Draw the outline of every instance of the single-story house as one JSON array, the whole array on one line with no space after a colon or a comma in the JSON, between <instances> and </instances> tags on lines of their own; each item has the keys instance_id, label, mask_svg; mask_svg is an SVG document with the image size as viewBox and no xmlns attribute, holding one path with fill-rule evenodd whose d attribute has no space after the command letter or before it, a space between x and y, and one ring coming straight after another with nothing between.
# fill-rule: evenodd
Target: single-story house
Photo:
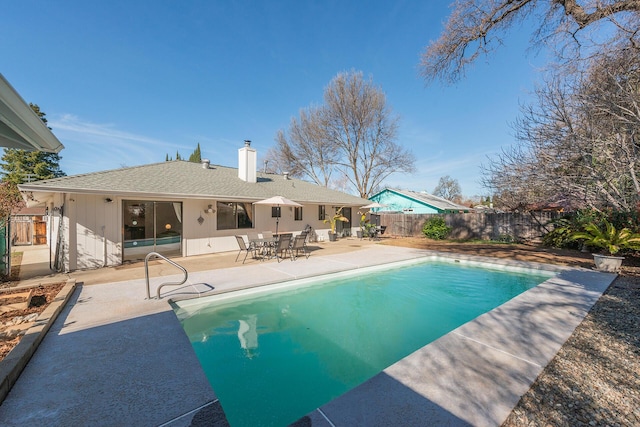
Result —
<instances>
[{"instance_id":1,"label":"single-story house","mask_svg":"<svg viewBox=\"0 0 640 427\"><path fill-rule=\"evenodd\" d=\"M45 206L52 238L50 244L55 266L60 272L119 265L125 262L143 259L151 250L167 256L189 256L237 250L235 235L245 235L249 232L275 231L278 219L278 232L299 232L309 226L317 238L327 240L329 226L323 220L341 207L349 223L341 223L338 231L347 236L358 227L358 207L368 204L368 200L284 175L261 173L256 170L257 154L248 142L238 152L238 168L212 165L205 159L202 164L184 161L172 161L58 178L23 184L18 186L29 206ZM254 203L278 195L299 203L303 207L262 205Z\"/></svg>"},{"instance_id":2,"label":"single-story house","mask_svg":"<svg viewBox=\"0 0 640 427\"><path fill-rule=\"evenodd\" d=\"M377 213L388 212L397 212L411 214L428 214L451 213L467 213L471 211L469 207L457 204L449 200L432 195L425 192L419 192L404 190L387 188L370 197L370 200L377 202L384 207L372 209Z\"/></svg>"}]
</instances>

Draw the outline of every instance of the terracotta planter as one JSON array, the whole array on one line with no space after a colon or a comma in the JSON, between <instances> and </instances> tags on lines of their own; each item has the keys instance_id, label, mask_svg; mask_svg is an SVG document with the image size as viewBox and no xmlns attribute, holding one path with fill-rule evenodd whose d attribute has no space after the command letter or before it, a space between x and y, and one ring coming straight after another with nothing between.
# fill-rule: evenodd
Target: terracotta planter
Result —
<instances>
[{"instance_id":1,"label":"terracotta planter","mask_svg":"<svg viewBox=\"0 0 640 427\"><path fill-rule=\"evenodd\" d=\"M610 256L598 254L593 254L595 264L597 270L607 272L619 272L624 257Z\"/></svg>"}]
</instances>

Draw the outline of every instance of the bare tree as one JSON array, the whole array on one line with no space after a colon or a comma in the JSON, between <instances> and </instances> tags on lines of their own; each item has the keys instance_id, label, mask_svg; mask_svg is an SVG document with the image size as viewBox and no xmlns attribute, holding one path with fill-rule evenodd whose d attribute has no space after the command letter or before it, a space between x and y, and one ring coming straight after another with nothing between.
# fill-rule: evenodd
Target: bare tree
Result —
<instances>
[{"instance_id":1,"label":"bare tree","mask_svg":"<svg viewBox=\"0 0 640 427\"><path fill-rule=\"evenodd\" d=\"M276 148L269 153L269 161L280 168L285 168L292 176L301 177L307 177L319 185L327 186L331 180L331 176L339 154L326 138L324 114L323 109L316 107L311 107L300 111L299 118L292 118L288 132L282 130L278 131L276 138Z\"/></svg>"},{"instance_id":2,"label":"bare tree","mask_svg":"<svg viewBox=\"0 0 640 427\"><path fill-rule=\"evenodd\" d=\"M443 31L438 39L430 43L421 56L421 74L428 81L439 79L451 83L457 81L462 77L467 66L472 63L480 56L490 54L503 43L503 39L510 30L532 17L540 23L531 40L532 46L546 45L553 48L559 58L570 63L584 55L589 56L599 49L594 46L609 46L620 41L637 49L640 48L639 20L640 10L640 0L551 0L547 1L533 0L458 0L455 4ZM596 27L600 24L607 27L607 31L602 31L595 37L585 29Z\"/></svg>"},{"instance_id":3,"label":"bare tree","mask_svg":"<svg viewBox=\"0 0 640 427\"><path fill-rule=\"evenodd\" d=\"M332 174L337 172L340 180L346 178L361 197L367 198L393 172L413 172L415 160L412 154L395 142L397 134L398 118L393 115L382 90L374 85L371 79L365 80L361 72L352 71L338 74L324 90L324 106L301 110L299 118L292 119L288 132L279 131L276 138L277 146L273 155L281 163L290 165L297 176L307 177L321 185L327 186L332 180Z\"/></svg>"},{"instance_id":4,"label":"bare tree","mask_svg":"<svg viewBox=\"0 0 640 427\"><path fill-rule=\"evenodd\" d=\"M493 189L505 204L514 209L522 208L528 205L553 201L570 206L583 206L599 209L608 207L618 210L634 210L637 204L640 185L637 178L640 123L640 59L634 49L612 51L591 60L591 66L574 78L562 79L557 76L536 90L537 105L523 107L523 113L515 125L520 145L503 152L484 166L484 185Z\"/></svg>"},{"instance_id":5,"label":"bare tree","mask_svg":"<svg viewBox=\"0 0 640 427\"><path fill-rule=\"evenodd\" d=\"M448 175L447 175L440 178L438 183L433 192L434 195L451 201L459 202L462 198L462 193L461 188L457 180L452 178Z\"/></svg>"}]
</instances>

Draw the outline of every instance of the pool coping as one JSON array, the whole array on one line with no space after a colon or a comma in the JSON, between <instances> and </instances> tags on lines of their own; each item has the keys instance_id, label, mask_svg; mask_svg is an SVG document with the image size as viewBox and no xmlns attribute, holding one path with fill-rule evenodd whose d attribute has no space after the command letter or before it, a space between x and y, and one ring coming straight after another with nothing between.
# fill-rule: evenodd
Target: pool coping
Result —
<instances>
[{"instance_id":1,"label":"pool coping","mask_svg":"<svg viewBox=\"0 0 640 427\"><path fill-rule=\"evenodd\" d=\"M314 426L348 425L390 425L402 418L402 425L458 425L491 426L501 425L533 382L555 355L616 276L582 269L560 269L558 275L523 293L495 309L476 318L394 364L363 384L307 415ZM535 327L535 334L526 333ZM367 406L367 410L353 410Z\"/></svg>"},{"instance_id":2,"label":"pool coping","mask_svg":"<svg viewBox=\"0 0 640 427\"><path fill-rule=\"evenodd\" d=\"M166 299L198 294L212 282L218 292L373 265L437 254L448 258L486 261L496 264L554 269L563 276L556 282L527 291L523 295L540 288L531 299L514 298L514 306L502 306L466 324L388 368L370 380L307 415L302 422L308 425L425 425L426 420L442 420L453 425L498 425L511 411L517 400L562 345L616 275L566 267L397 247L375 246L343 254L316 256L295 262L265 263L190 274L191 286L166 293L163 300L145 300L145 279L78 287L5 400L0 407L0 425L15 426L28 424L49 425L117 425L122 424L182 426L203 426L206 419L224 422L224 415L186 336ZM477 362L496 368L483 376L468 368ZM506 346L510 343L535 349L534 354L517 353ZM511 316L512 320L502 323L499 316ZM496 340L495 346L487 346L488 338ZM460 358L461 353L469 353L471 360ZM481 336L478 331L492 336Z\"/></svg>"}]
</instances>

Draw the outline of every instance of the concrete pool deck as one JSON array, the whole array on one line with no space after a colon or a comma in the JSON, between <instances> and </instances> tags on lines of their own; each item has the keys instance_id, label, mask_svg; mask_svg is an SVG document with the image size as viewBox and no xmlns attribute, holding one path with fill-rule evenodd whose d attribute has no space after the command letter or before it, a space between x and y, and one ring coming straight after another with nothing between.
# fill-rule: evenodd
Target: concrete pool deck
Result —
<instances>
[{"instance_id":1,"label":"concrete pool deck","mask_svg":"<svg viewBox=\"0 0 640 427\"><path fill-rule=\"evenodd\" d=\"M345 253L324 255L317 254L295 261L255 263L238 267L192 272L188 284L178 289L164 288L163 300L147 300L144 278L84 286L79 286L0 408L0 424L10 426L35 425L152 425L183 426L225 425L214 392L209 385L187 338L167 302L168 297L186 297L212 286L218 292L431 255L431 251L376 245ZM464 325L388 368L368 381L306 416L305 425L321 426L430 425L500 425L518 401L615 277L611 274L563 267L553 267L559 275ZM495 263L535 268L541 265L492 259ZM152 296L159 284L175 276L152 279ZM461 255L441 254L461 260L473 258Z\"/></svg>"}]
</instances>

